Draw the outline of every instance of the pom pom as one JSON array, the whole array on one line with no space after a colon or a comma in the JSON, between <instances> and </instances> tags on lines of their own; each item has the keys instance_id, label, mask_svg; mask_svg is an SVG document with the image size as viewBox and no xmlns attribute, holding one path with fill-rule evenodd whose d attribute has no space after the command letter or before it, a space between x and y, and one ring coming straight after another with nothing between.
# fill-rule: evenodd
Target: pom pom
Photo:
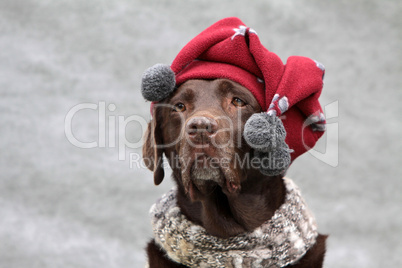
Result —
<instances>
[{"instance_id":1,"label":"pom pom","mask_svg":"<svg viewBox=\"0 0 402 268\"><path fill-rule=\"evenodd\" d=\"M291 158L290 154L292 151L285 142L286 135L286 131L281 120L275 115L270 115L264 112L262 113L253 114L246 123L243 134L246 141L255 151L255 157L259 159L261 173L268 176L275 176L281 174L287 169L291 162Z\"/></svg>"},{"instance_id":2,"label":"pom pom","mask_svg":"<svg viewBox=\"0 0 402 268\"><path fill-rule=\"evenodd\" d=\"M249 146L259 151L264 152L269 152L273 150L279 146L285 139L286 135L286 131L281 120L277 116L273 115L269 115L264 112L262 113L257 113L252 115L246 122L243 134L245 139Z\"/></svg>"},{"instance_id":3,"label":"pom pom","mask_svg":"<svg viewBox=\"0 0 402 268\"><path fill-rule=\"evenodd\" d=\"M268 176L275 176L283 173L289 166L291 162L290 152L292 151L284 141L280 146L280 147L270 152L255 151L255 157L259 159L260 166L259 167L261 173Z\"/></svg>"},{"instance_id":4,"label":"pom pom","mask_svg":"<svg viewBox=\"0 0 402 268\"><path fill-rule=\"evenodd\" d=\"M142 94L145 99L149 101L160 101L164 99L170 95L174 91L176 83L175 78L175 74L171 69L169 65L163 64L156 64L145 71L142 78L142 83L141 88Z\"/></svg>"}]
</instances>

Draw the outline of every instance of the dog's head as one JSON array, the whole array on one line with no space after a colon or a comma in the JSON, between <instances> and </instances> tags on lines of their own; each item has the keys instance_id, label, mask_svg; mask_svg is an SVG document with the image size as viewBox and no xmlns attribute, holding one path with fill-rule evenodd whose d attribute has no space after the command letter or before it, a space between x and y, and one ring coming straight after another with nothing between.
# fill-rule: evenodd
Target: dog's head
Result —
<instances>
[{"instance_id":1,"label":"dog's head","mask_svg":"<svg viewBox=\"0 0 402 268\"><path fill-rule=\"evenodd\" d=\"M249 164L252 157L250 148L244 140L242 135L245 123L252 114L262 111L260 105L249 90L237 83L227 79L217 79L215 80L190 80L181 85L174 93L166 99L154 105L153 110L153 118L148 127L145 144L143 148L143 156L150 169L154 171L154 178L155 184L159 184L164 176L162 156L164 152L173 172L174 176L178 183L189 195L193 199L201 198L215 187L222 187L223 192L234 193L240 190L241 182L247 177L246 173L255 168Z\"/></svg>"},{"instance_id":2,"label":"dog's head","mask_svg":"<svg viewBox=\"0 0 402 268\"><path fill-rule=\"evenodd\" d=\"M207 193L214 187L218 186L228 193L237 193L249 172L261 171L266 176L283 175L292 160L305 152L314 145L325 129L325 120L318 98L322 90L324 70L323 65L308 58L296 56L289 57L285 65L276 54L269 51L261 44L257 32L246 26L238 18L227 18L216 23L198 35L183 48L170 66L158 64L148 69L144 74L142 82L142 93L145 99L153 102L153 119L149 126L143 153L150 169L154 171L155 184L160 184L164 176L162 156L165 154L179 185L194 199ZM268 159L268 165L263 162Z\"/></svg>"}]
</instances>

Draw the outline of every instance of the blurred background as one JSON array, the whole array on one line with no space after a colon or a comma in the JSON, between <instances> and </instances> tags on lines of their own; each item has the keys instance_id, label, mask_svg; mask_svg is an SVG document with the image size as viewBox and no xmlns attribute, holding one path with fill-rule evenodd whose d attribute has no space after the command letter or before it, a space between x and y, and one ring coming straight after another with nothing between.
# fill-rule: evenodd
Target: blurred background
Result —
<instances>
[{"instance_id":1,"label":"blurred background","mask_svg":"<svg viewBox=\"0 0 402 268\"><path fill-rule=\"evenodd\" d=\"M330 235L324 267L402 267L402 213L402 153L401 128L402 74L402 2L395 0L360 0L350 1L286 0L222 1L202 0L172 1L138 0L134 1L24 0L1 0L0 8L0 267L14 268L31 267L143 267L146 257L143 249L152 235L148 210L158 197L173 186L168 176L159 187L153 185L152 175L139 161L144 123L150 119L149 105L140 94L141 72L156 63L170 63L182 47L197 34L221 18L235 16L257 31L263 44L285 61L290 55L301 55L315 59L326 66L325 86L320 100L327 113L329 131L313 151L299 158L291 167L288 174L300 187L319 224L319 232Z\"/></svg>"}]
</instances>

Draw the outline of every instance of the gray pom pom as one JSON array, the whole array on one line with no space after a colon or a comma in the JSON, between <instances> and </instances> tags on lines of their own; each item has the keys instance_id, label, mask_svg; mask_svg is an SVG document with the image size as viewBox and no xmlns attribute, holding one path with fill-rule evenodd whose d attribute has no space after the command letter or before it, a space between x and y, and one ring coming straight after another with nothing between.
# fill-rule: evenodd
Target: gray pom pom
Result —
<instances>
[{"instance_id":1,"label":"gray pom pom","mask_svg":"<svg viewBox=\"0 0 402 268\"><path fill-rule=\"evenodd\" d=\"M263 175L274 176L281 174L287 169L291 162L291 158L290 154L292 151L285 142L286 135L286 131L281 120L275 115L269 115L263 111L263 113L253 114L248 120L245 125L244 134L245 141L255 150L255 158L258 158L260 165L260 170Z\"/></svg>"},{"instance_id":2,"label":"gray pom pom","mask_svg":"<svg viewBox=\"0 0 402 268\"><path fill-rule=\"evenodd\" d=\"M261 113L253 114L246 122L243 134L245 139L249 146L259 151L264 152L269 152L273 150L279 146L284 141L286 136L286 132L281 120L275 115L268 115L266 112Z\"/></svg>"},{"instance_id":3,"label":"gray pom pom","mask_svg":"<svg viewBox=\"0 0 402 268\"><path fill-rule=\"evenodd\" d=\"M268 152L255 151L255 157L259 158L260 168L261 173L268 176L274 176L278 175L282 173L289 167L291 160L290 151L286 143L282 142L284 143L277 149L267 153Z\"/></svg>"},{"instance_id":4,"label":"gray pom pom","mask_svg":"<svg viewBox=\"0 0 402 268\"><path fill-rule=\"evenodd\" d=\"M171 69L169 65L163 64L156 64L145 71L142 78L142 83L141 88L142 94L145 99L149 101L159 101L164 99L170 95L174 91L176 83L175 78L175 74Z\"/></svg>"}]
</instances>

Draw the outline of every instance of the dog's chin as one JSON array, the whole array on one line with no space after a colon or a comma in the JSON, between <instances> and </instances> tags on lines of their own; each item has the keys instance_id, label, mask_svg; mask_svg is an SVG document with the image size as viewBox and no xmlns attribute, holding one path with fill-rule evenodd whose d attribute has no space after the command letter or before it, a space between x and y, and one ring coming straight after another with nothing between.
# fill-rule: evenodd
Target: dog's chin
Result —
<instances>
[{"instance_id":1,"label":"dog's chin","mask_svg":"<svg viewBox=\"0 0 402 268\"><path fill-rule=\"evenodd\" d=\"M220 168L214 167L197 167L193 166L191 170L191 180L192 182L202 194L207 194L217 186L218 186L222 187L225 181L224 175L221 170Z\"/></svg>"},{"instance_id":2,"label":"dog's chin","mask_svg":"<svg viewBox=\"0 0 402 268\"><path fill-rule=\"evenodd\" d=\"M212 157L206 154L193 155L189 154L187 150L183 150L183 152L180 156L181 174L182 185L192 201L201 200L214 192L214 190L218 188L226 194L234 194L238 193L240 189L241 177L242 173L237 170L235 164L234 167L230 161L224 165L213 160L218 159L232 159L231 155L229 154ZM183 160L187 158L187 162Z\"/></svg>"},{"instance_id":3,"label":"dog's chin","mask_svg":"<svg viewBox=\"0 0 402 268\"><path fill-rule=\"evenodd\" d=\"M190 168L185 171L187 172L182 172L183 185L184 185L187 193L192 201L202 200L210 195L218 188L222 189L226 187L226 183L227 179L225 174L220 166L212 163L210 157L206 156L203 156L196 159L190 164Z\"/></svg>"}]
</instances>

